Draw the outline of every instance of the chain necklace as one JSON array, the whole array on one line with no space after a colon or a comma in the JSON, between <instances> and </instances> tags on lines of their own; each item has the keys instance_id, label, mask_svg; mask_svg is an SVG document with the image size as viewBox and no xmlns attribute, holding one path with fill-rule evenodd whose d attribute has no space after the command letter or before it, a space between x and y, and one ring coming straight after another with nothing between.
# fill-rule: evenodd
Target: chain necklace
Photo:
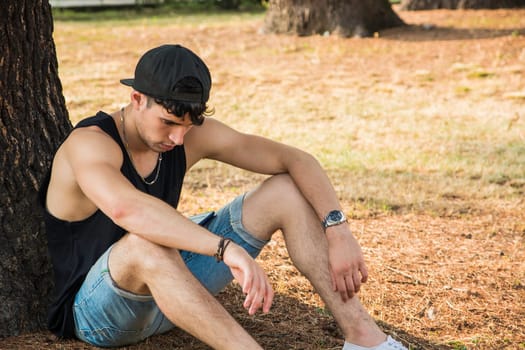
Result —
<instances>
[{"instance_id":1,"label":"chain necklace","mask_svg":"<svg viewBox=\"0 0 525 350\"><path fill-rule=\"evenodd\" d=\"M152 185L157 181L159 177L162 160L162 153L159 153L156 168L156 173L155 177L152 181L148 181L138 173L137 169L134 162L132 154L129 149L129 145L127 139L125 128L124 110L124 106L120 111L120 118L123 136L124 145L127 152L130 158L132 165L136 172L139 176L143 183L147 185Z\"/></svg>"}]
</instances>

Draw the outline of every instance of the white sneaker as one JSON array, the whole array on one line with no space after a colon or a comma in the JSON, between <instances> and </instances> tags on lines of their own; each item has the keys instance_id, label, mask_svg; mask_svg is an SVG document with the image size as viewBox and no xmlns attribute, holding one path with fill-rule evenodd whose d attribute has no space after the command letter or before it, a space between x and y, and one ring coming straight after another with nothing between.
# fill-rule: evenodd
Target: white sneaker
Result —
<instances>
[{"instance_id":1,"label":"white sneaker","mask_svg":"<svg viewBox=\"0 0 525 350\"><path fill-rule=\"evenodd\" d=\"M358 346L347 342L346 341L342 350L409 350L399 342L395 340L390 336L388 336L386 341L374 347L364 347Z\"/></svg>"},{"instance_id":2,"label":"white sneaker","mask_svg":"<svg viewBox=\"0 0 525 350\"><path fill-rule=\"evenodd\" d=\"M386 341L373 349L378 350L409 350L400 342L395 340L390 336L388 336Z\"/></svg>"}]
</instances>

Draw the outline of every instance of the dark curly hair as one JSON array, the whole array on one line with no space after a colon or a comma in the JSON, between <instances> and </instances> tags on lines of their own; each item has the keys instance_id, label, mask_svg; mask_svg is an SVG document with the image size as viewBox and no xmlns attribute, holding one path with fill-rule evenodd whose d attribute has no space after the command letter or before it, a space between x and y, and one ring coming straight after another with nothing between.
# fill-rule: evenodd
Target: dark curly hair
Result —
<instances>
[{"instance_id":1,"label":"dark curly hair","mask_svg":"<svg viewBox=\"0 0 525 350\"><path fill-rule=\"evenodd\" d=\"M154 100L158 104L162 106L171 114L181 118L188 112L191 121L193 125L201 125L204 121L205 117L213 115L215 109L210 109L206 102L201 103L180 101L167 99L159 99L148 96L148 107L151 107L151 100ZM199 93L202 91L202 87L199 81L194 78L189 77L183 79L175 85L175 90L179 92L183 92Z\"/></svg>"}]
</instances>

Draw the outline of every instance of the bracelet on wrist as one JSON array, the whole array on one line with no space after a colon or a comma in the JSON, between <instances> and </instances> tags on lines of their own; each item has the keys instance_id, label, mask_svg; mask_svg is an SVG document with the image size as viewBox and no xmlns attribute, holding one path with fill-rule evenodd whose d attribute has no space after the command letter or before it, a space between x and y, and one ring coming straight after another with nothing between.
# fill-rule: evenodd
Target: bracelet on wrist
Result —
<instances>
[{"instance_id":1,"label":"bracelet on wrist","mask_svg":"<svg viewBox=\"0 0 525 350\"><path fill-rule=\"evenodd\" d=\"M229 244L233 241L232 240L227 238L221 237L221 238L217 247L217 250L214 256L217 262L219 262L223 261L224 257L224 253Z\"/></svg>"}]
</instances>

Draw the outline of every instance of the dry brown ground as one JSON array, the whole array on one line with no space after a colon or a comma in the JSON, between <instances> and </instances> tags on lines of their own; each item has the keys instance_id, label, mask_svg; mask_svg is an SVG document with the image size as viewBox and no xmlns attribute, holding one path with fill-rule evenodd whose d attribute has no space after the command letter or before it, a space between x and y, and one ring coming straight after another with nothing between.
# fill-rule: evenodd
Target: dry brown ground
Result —
<instances>
[{"instance_id":1,"label":"dry brown ground","mask_svg":"<svg viewBox=\"0 0 525 350\"><path fill-rule=\"evenodd\" d=\"M276 106L282 105L289 111L294 111L289 100L295 97L300 102L326 106L330 102L315 99L328 87L333 100L351 90L348 99L366 99L369 92L377 99L413 99L416 110L426 98L431 98L453 110L434 112L445 116L456 108L471 108L472 114L485 113L512 117L523 110L525 51L525 11L433 11L401 14L406 22L419 25L382 32L376 39L302 38L257 35L260 21L253 21L237 25L227 24L210 27L182 27L170 32L167 38L154 28L111 29L89 34L99 38L86 50L82 49L88 42L68 41L67 33L78 28L58 22L56 39L64 88L72 118L88 114L105 104L117 108L123 97L114 95L115 81L132 66L144 46L153 46L164 41L186 41L206 56L215 73L214 97L215 105L227 99L218 116L237 122L230 112L243 108L242 101L248 96L253 108L267 115ZM363 302L383 328L415 349L525 349L525 206L521 197L496 196L481 198L466 198L450 194L443 205L451 210L406 210L387 212L359 207L349 198L343 198L343 204L352 214L351 226L362 244L369 264L371 278L359 295ZM241 294L235 284L218 297L238 320L267 349L339 349L342 343L340 332L307 281L295 270L287 256L281 236L277 236L259 259L269 273L278 293L271 314L249 317L241 307ZM220 174L198 170L189 179L182 207L189 211L212 207L241 190L251 187L260 178L247 175L232 175L228 181L220 180ZM57 341L47 331L0 340L0 349L93 349L77 341ZM204 345L181 331L176 330L126 349L207 349ZM468 80L462 86L454 72L476 65L498 75L492 80ZM91 72L89 78L77 75L87 60L93 63L92 52L96 52L104 67ZM246 63L251 53L266 50L268 55L255 66ZM304 83L309 92L305 95L296 87L298 71L309 78ZM517 28L505 26L505 19L511 16L522 17ZM119 37L118 43L109 50L106 37ZM338 70L323 70L323 63L334 61ZM221 61L221 50L229 50L229 62ZM337 86L338 75L344 77L344 86ZM431 24L438 26L428 30L421 25ZM92 93L98 96L96 102L89 99ZM232 59L231 52L240 52L236 59ZM265 106L269 98L273 106Z\"/></svg>"}]
</instances>

